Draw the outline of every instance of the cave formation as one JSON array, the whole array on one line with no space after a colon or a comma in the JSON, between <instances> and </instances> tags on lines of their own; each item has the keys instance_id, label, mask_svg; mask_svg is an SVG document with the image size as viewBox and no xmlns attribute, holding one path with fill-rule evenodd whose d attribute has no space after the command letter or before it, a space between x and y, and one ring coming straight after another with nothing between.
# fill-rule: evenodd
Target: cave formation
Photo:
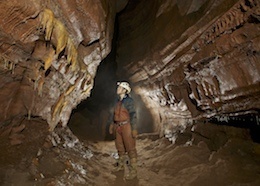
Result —
<instances>
[{"instance_id":1,"label":"cave formation","mask_svg":"<svg viewBox=\"0 0 260 186\"><path fill-rule=\"evenodd\" d=\"M127 80L131 83L133 91L132 96L136 103L138 111L138 127L140 143L153 155L141 158L150 160L153 173L162 174L159 166L151 160L171 160L170 146L177 153L188 153L181 148L191 145L191 154L199 155L197 147L206 150L201 152L212 164L204 169L215 168L205 173L205 178L198 177L189 180L181 173L176 176L162 177L171 181L188 180L181 185L206 185L207 181L213 181L214 174L222 168L228 168L230 176L219 175L221 179L216 184L227 185L240 184L259 185L259 148L260 68L260 47L259 43L260 0L191 0L187 1L177 0L148 1L142 0L92 0L88 1L56 0L52 1L38 0L10 0L0 2L1 13L0 17L0 67L1 97L0 134L1 140L0 183L14 185L19 182L60 185L64 183L73 184L98 185L87 173L78 170L85 165L67 160L80 154L87 160L94 155L88 152L103 149L111 143L111 137L107 133L107 120L112 101L115 97L116 81ZM101 181L107 177L110 181L116 179L93 170L107 170L101 166L90 165L92 171L88 170L93 177L98 176ZM243 160L240 165L245 165L243 171L250 170L241 176L237 171L240 167L236 164L234 154L240 154ZM231 166L223 160L228 152L235 166ZM138 181L140 185L151 184L148 178ZM155 157L154 148L167 154ZM175 165L170 166L164 172L170 171ZM49 171L47 165L56 167ZM89 140L99 141L91 145ZM187 161L194 163L187 155ZM157 177L152 174L145 177ZM74 152L69 150L75 146ZM201 166L196 168L200 171Z\"/></svg>"}]
</instances>

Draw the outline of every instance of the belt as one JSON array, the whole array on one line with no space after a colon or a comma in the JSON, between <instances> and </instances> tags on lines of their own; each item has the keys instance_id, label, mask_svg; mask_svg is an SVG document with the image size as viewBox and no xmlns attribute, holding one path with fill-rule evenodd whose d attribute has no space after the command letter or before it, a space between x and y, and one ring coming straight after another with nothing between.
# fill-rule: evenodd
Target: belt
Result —
<instances>
[{"instance_id":1,"label":"belt","mask_svg":"<svg viewBox=\"0 0 260 186\"><path fill-rule=\"evenodd\" d=\"M119 126L125 125L126 124L130 122L128 121L116 121L115 124Z\"/></svg>"}]
</instances>

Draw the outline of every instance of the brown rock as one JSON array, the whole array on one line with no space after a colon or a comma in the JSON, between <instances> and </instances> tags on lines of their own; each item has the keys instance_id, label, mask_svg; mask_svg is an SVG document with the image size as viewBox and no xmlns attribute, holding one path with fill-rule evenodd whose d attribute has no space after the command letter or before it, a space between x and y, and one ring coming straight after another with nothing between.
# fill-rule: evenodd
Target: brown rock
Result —
<instances>
[{"instance_id":1,"label":"brown rock","mask_svg":"<svg viewBox=\"0 0 260 186\"><path fill-rule=\"evenodd\" d=\"M20 126L14 127L12 129L11 134L18 133L22 132L25 128L25 124L21 124Z\"/></svg>"}]
</instances>

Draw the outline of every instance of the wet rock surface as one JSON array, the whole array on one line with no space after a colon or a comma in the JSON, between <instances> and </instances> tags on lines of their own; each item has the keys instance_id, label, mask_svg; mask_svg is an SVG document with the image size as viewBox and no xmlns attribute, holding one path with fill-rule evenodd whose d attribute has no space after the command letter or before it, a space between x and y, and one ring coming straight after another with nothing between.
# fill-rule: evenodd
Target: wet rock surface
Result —
<instances>
[{"instance_id":1,"label":"wet rock surface","mask_svg":"<svg viewBox=\"0 0 260 186\"><path fill-rule=\"evenodd\" d=\"M258 113L259 107L259 13L259 0L211 0L197 1L193 0L186 3L179 1L155 1L149 4L144 1L106 1L102 0L85 2L81 1L21 1L14 0L0 2L1 16L0 74L1 88L1 112L0 121L5 121L18 114L41 117L47 121L52 131L60 122L64 127L68 123L72 110L83 100L88 98L92 90L97 69L101 61L105 59L112 49L112 37L116 38L116 63L118 67L118 78L129 79L133 86L133 90L148 109L155 123L154 130L163 134L164 125L182 126L189 123L189 119L208 118L216 115L233 114ZM114 27L118 12L118 29Z\"/></svg>"},{"instance_id":2,"label":"wet rock surface","mask_svg":"<svg viewBox=\"0 0 260 186\"><path fill-rule=\"evenodd\" d=\"M7 185L146 185L260 185L259 175L260 155L259 144L252 141L248 127L239 128L239 123L234 122L233 126L217 126L207 122L199 123L206 118L233 116L241 117L245 114L255 114L256 129L255 136L259 136L259 95L260 90L259 43L259 0L206 0L200 1L192 0L186 3L180 0L150 1L110 1L103 0L87 1L55 0L51 1L19 0L0 1L0 114L0 185ZM98 110L99 118L87 111L91 119L86 118L84 114L75 113L75 118L74 135L67 126L72 110L83 100L90 96L98 66L111 51L112 39L117 31L116 59L110 61L117 70L117 78L130 79L138 109L138 114L141 118L138 127L145 123L147 130L153 134L141 134L137 140L138 160L138 178L131 181L124 180L124 175L127 171L127 164L124 172L117 174L112 173L115 164L116 152L113 141L100 141L100 136L104 137L108 113L105 108ZM118 12L119 27L115 32L114 25ZM109 89L115 86L105 85L103 81L101 85ZM112 78L108 72L105 79ZM86 121L88 126L79 126ZM90 139L97 134L99 138Z\"/></svg>"},{"instance_id":3,"label":"wet rock surface","mask_svg":"<svg viewBox=\"0 0 260 186\"><path fill-rule=\"evenodd\" d=\"M187 130L183 132L184 138L180 134L175 143L164 137L160 138L158 134L140 134L137 140L138 162L138 175L136 179L129 181L124 180L124 175L128 173L127 160L125 166L125 171L117 173L112 172L116 164L116 152L114 141L102 141L80 140L67 128L58 127L51 133L47 133L44 139L41 137L43 143L38 143L39 141L32 140L33 149L25 141L19 145L13 146L3 143L1 145L1 149L6 149L0 153L6 152L10 155L1 154L0 181L1 185L64 185L125 185L141 185L146 186L155 185L217 185L259 185L260 181L259 177L260 163L260 145L253 142L247 134L247 130L234 128L227 126L221 127L208 123L202 129L213 128L215 132L202 132L198 124L196 131ZM226 140L222 142L212 136L217 136L225 131ZM213 149L210 145L218 142L218 148ZM39 128L35 127L32 132L36 134ZM1 137L2 143L5 138ZM193 135L187 135L188 132Z\"/></svg>"},{"instance_id":4,"label":"wet rock surface","mask_svg":"<svg viewBox=\"0 0 260 186\"><path fill-rule=\"evenodd\" d=\"M134 90L141 98L152 114L154 121L160 126L154 126L162 129L162 125L184 125L189 122L187 118L197 119L202 118L209 118L216 115L243 114L248 112L259 113L259 57L259 0L247 1L248 0L228 1L216 0L218 1L191 1L184 3L180 1L169 1L153 2L148 5L146 1L130 2L129 5L119 18L120 25L119 29L118 60L122 76L126 76L134 83Z\"/></svg>"},{"instance_id":5,"label":"wet rock surface","mask_svg":"<svg viewBox=\"0 0 260 186\"><path fill-rule=\"evenodd\" d=\"M0 17L0 36L1 34L0 57L1 105L0 109L3 114L0 117L1 122L16 116L18 114L33 116L40 116L48 122L51 130L55 128L57 124L67 125L72 109L76 107L81 101L89 97L93 84L93 80L96 73L97 66L110 53L116 10L116 1L110 1L106 3L103 1L55 1L21 1L13 0L0 2L0 10L3 12Z\"/></svg>"}]
</instances>

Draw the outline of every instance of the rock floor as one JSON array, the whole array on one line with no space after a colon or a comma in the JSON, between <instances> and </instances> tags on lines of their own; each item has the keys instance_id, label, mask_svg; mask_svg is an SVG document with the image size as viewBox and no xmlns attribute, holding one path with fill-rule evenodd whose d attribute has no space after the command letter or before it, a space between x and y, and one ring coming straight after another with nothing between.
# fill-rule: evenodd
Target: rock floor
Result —
<instances>
[{"instance_id":1,"label":"rock floor","mask_svg":"<svg viewBox=\"0 0 260 186\"><path fill-rule=\"evenodd\" d=\"M165 138L159 138L155 139L149 135L141 137L137 140L138 162L138 175L136 179L127 182L124 177L128 170L125 164L125 172L115 173L111 173L115 165L116 150L114 145L114 141L96 141L80 140L76 137L68 129L60 129L49 137L53 147L37 145L38 151L32 151L32 156L27 156L28 152L23 155L22 151L29 151L23 146L8 146L8 152L12 154L12 149L19 152L20 160L7 163L2 162L9 160L1 158L0 166L0 185L7 186L11 185L16 186L30 185L43 186L87 185L100 186L155 186L163 185L164 186L184 186L188 185L193 186L217 186L221 185L240 186L256 186L260 185L260 144L235 138L231 138L220 148L216 151L211 151L205 142L201 141L196 144L187 143L180 145L174 145ZM4 148L3 143L1 148Z\"/></svg>"}]
</instances>

